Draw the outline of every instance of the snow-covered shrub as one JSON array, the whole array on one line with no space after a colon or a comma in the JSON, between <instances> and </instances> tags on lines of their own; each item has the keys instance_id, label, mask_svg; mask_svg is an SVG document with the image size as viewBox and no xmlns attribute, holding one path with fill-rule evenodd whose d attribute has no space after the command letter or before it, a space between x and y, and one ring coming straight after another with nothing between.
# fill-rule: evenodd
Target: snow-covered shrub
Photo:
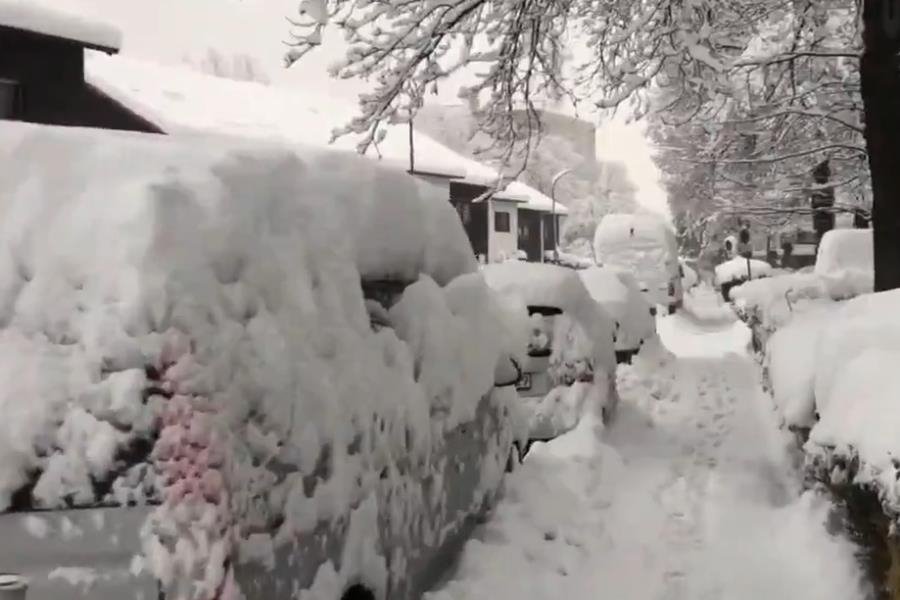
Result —
<instances>
[{"instance_id":1,"label":"snow-covered shrub","mask_svg":"<svg viewBox=\"0 0 900 600\"><path fill-rule=\"evenodd\" d=\"M767 341L765 364L775 404L784 423L789 427L810 428L816 421L814 384L822 332L838 306L832 303L825 303L812 306L800 312L783 327L774 331Z\"/></svg>"},{"instance_id":2,"label":"snow-covered shrub","mask_svg":"<svg viewBox=\"0 0 900 600\"><path fill-rule=\"evenodd\" d=\"M770 264L764 261L753 259L748 259L741 257L735 257L715 267L715 280L718 285L722 285L742 281L767 277L771 274L772 268Z\"/></svg>"},{"instance_id":3,"label":"snow-covered shrub","mask_svg":"<svg viewBox=\"0 0 900 600\"><path fill-rule=\"evenodd\" d=\"M872 229L834 229L825 233L819 246L814 272L822 281L829 296L836 300L845 299L873 291L874 283L874 263Z\"/></svg>"},{"instance_id":4,"label":"snow-covered shrub","mask_svg":"<svg viewBox=\"0 0 900 600\"><path fill-rule=\"evenodd\" d=\"M244 577L255 563L266 569L302 550L308 559L276 567L291 578L277 583L334 599L348 582L360 577L379 594L398 598L417 593L401 564L429 557L427 552L461 530L463 517L496 494L514 433L506 417L516 398L511 388L493 390L494 367L504 354L525 354L512 312L484 284L459 221L446 198L402 172L358 156L301 148L295 150L201 137L167 138L8 123L0 131L0 389L0 511L17 501L48 508L102 501L161 501L143 529L144 565L161 580L170 598L272 597L274 577ZM370 278L410 282L395 304L380 311L381 326L372 326L361 284ZM456 446L481 450L462 497L448 506L446 485L458 470L446 440L461 437ZM310 532L317 528L338 539L341 556L331 556Z\"/></svg>"},{"instance_id":5,"label":"snow-covered shrub","mask_svg":"<svg viewBox=\"0 0 900 600\"><path fill-rule=\"evenodd\" d=\"M897 486L900 451L900 411L895 407L900 390L900 380L894 371L900 352L900 292L894 291L861 295L841 305L823 318L816 346L813 385L815 404L819 419L813 427L806 448L812 467L827 473L836 465L856 465L849 474L857 484L874 484L895 515L900 515L900 490Z\"/></svg>"}]
</instances>

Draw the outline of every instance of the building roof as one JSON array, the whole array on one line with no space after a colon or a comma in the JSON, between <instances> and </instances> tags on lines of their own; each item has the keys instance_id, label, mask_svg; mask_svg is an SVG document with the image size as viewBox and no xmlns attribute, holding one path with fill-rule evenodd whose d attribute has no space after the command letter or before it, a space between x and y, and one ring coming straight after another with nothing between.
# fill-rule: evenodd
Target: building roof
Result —
<instances>
[{"instance_id":1,"label":"building roof","mask_svg":"<svg viewBox=\"0 0 900 600\"><path fill-rule=\"evenodd\" d=\"M0 0L0 27L4 27L49 37L71 41L90 49L111 53L117 52L121 47L122 35L120 30L73 8L68 11L58 8L58 2L52 7L50 0Z\"/></svg>"},{"instance_id":2,"label":"building roof","mask_svg":"<svg viewBox=\"0 0 900 600\"><path fill-rule=\"evenodd\" d=\"M310 145L331 145L337 149L356 150L357 140L351 135L331 141L333 129L350 121L357 113L357 107L351 103L305 90L213 77L182 66L166 66L119 56L111 57L90 54L86 63L86 78L89 83L168 133L213 132L244 137L263 138ZM414 136L415 171L492 186L498 175L494 169L458 154L417 130ZM409 132L407 124L387 125L386 136L374 147L370 147L366 155L409 169ZM550 199L521 182L511 182L497 197L522 201L525 208L550 211ZM564 206L557 204L558 213L565 214Z\"/></svg>"}]
</instances>

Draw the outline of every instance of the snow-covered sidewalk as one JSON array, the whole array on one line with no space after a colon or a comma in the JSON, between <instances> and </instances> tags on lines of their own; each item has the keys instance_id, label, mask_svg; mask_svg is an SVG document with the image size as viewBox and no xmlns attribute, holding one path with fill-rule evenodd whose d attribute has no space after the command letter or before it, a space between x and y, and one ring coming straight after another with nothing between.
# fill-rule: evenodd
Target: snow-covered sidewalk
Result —
<instances>
[{"instance_id":1,"label":"snow-covered sidewalk","mask_svg":"<svg viewBox=\"0 0 900 600\"><path fill-rule=\"evenodd\" d=\"M610 600L852 600L864 597L859 588L860 575L850 542L827 533L828 500L811 492L801 494L798 475L792 470L787 438L779 431L768 399L760 388L757 368L745 351L750 334L738 323L706 325L692 316L677 315L659 320L662 342L677 355L662 350L645 352L635 366L620 369L620 390L623 400L617 420L607 431L589 417L574 432L551 443L537 446L509 481L507 495L494 516L467 546L453 579L430 596L430 600L591 598Z\"/></svg>"}]
</instances>

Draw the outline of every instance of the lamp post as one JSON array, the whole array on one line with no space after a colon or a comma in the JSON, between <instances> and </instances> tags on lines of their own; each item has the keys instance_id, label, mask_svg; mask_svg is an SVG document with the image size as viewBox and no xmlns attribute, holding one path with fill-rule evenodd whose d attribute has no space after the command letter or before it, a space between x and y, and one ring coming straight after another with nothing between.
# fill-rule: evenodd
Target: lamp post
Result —
<instances>
[{"instance_id":1,"label":"lamp post","mask_svg":"<svg viewBox=\"0 0 900 600\"><path fill-rule=\"evenodd\" d=\"M572 172L571 168L565 168L560 171L552 178L551 187L551 199L552 205L551 212L553 221L554 241L554 261L558 263L559 259L558 248L559 243L558 236L558 221L556 213L556 200L555 189L558 182L563 176Z\"/></svg>"}]
</instances>

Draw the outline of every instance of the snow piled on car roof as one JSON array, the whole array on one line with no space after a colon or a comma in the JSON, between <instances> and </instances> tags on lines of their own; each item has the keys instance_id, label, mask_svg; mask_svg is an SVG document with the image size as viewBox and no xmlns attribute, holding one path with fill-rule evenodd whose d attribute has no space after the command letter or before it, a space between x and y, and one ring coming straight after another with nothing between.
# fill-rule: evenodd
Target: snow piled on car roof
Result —
<instances>
[{"instance_id":1,"label":"snow piled on car roof","mask_svg":"<svg viewBox=\"0 0 900 600\"><path fill-rule=\"evenodd\" d=\"M155 495L163 502L144 529L145 567L157 575L172 598L234 593L229 569L240 548L252 544L251 557L271 557L277 537L287 540L332 519L349 519L358 559L348 556L337 567L307 564L290 575L301 590L313 583L328 596L363 568L381 592L404 573L390 572L378 545L372 507L406 516L391 524L397 534L440 540L449 530L420 531L434 524L413 517L443 497L443 472L435 473L432 498L425 498L397 463L417 465L416 482L433 473L442 432L473 419L481 398L504 408L514 395L492 392L494 368L509 344L502 312L479 274L459 220L446 199L427 195L411 176L356 155L300 148L295 150L196 136L173 138L8 123L0 129L0 412L0 512L24 496L32 506L51 508L84 501L142 502ZM389 312L393 328L372 330L360 279L398 279L412 282ZM478 426L490 443L477 474L479 490L487 497L500 483L512 434L503 421L495 432ZM375 491L393 490L386 500Z\"/></svg>"}]
</instances>

